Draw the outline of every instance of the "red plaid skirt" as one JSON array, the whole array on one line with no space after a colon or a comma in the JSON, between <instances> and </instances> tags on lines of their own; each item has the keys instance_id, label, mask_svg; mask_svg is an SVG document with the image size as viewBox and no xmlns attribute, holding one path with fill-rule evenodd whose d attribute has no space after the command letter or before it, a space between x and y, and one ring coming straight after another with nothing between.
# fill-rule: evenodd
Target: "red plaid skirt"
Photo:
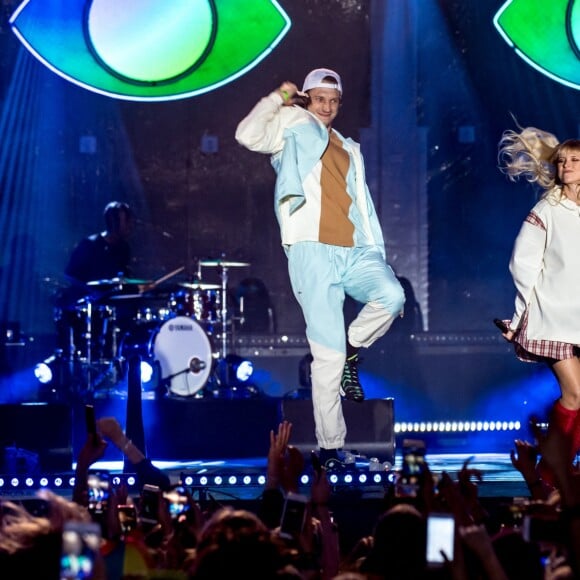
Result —
<instances>
[{"instance_id":1,"label":"red plaid skirt","mask_svg":"<svg viewBox=\"0 0 580 580\"><path fill-rule=\"evenodd\" d=\"M525 362L551 362L561 360L569 359L580 355L579 346L568 343L548 340L536 340L527 338L527 312L523 318L521 327L515 335L513 340L516 357ZM505 321L509 325L510 321Z\"/></svg>"}]
</instances>

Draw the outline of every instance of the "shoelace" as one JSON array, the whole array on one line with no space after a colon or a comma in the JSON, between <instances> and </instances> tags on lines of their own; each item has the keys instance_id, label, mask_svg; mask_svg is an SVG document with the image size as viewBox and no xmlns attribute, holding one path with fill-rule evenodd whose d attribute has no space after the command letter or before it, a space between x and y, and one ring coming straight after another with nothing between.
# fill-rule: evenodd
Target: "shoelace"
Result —
<instances>
[{"instance_id":1,"label":"shoelace","mask_svg":"<svg viewBox=\"0 0 580 580\"><path fill-rule=\"evenodd\" d=\"M355 361L348 361L347 359L343 374L346 381L350 382L354 382L358 384L358 369Z\"/></svg>"}]
</instances>

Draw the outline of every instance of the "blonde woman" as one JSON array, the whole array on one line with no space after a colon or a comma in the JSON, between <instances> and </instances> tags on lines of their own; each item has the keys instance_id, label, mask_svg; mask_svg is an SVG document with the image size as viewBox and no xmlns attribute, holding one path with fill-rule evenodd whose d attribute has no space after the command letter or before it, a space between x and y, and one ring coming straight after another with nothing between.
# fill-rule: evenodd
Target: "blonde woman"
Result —
<instances>
[{"instance_id":1,"label":"blonde woman","mask_svg":"<svg viewBox=\"0 0 580 580\"><path fill-rule=\"evenodd\" d=\"M579 358L580 330L580 140L570 139L560 143L554 135L529 126L519 131L505 131L499 144L500 169L513 181L523 178L541 189L541 197L525 218L515 242L509 267L516 289L515 310L503 336L514 343L516 354L522 361L547 363L557 379L561 392L551 411L550 423L568 435L572 448L572 459L580 447L580 362Z\"/></svg>"}]
</instances>

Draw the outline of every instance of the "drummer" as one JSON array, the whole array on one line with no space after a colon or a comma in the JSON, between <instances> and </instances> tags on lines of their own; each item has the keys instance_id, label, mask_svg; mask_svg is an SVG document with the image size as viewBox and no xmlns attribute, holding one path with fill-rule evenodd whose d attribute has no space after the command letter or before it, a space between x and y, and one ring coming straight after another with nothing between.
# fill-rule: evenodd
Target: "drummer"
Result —
<instances>
[{"instance_id":1,"label":"drummer","mask_svg":"<svg viewBox=\"0 0 580 580\"><path fill-rule=\"evenodd\" d=\"M112 201L104 207L105 230L82 239L72 251L64 272L69 285L61 294L57 300L55 319L59 333L66 333L71 323L71 314L78 319L78 311L83 308L86 299L96 300L112 288L106 285L105 281L120 277L125 279L130 273L131 250L128 240L134 228L134 215L128 204L120 201ZM123 314L117 309L117 320L122 324ZM65 342L69 338L64 336Z\"/></svg>"},{"instance_id":2,"label":"drummer","mask_svg":"<svg viewBox=\"0 0 580 580\"><path fill-rule=\"evenodd\" d=\"M128 241L134 227L134 217L129 205L123 202L113 201L106 205L104 210L105 230L86 237L74 248L65 270L65 274L73 286L81 287L84 294L86 291L85 284L90 281L94 281L128 276L131 253Z\"/></svg>"}]
</instances>

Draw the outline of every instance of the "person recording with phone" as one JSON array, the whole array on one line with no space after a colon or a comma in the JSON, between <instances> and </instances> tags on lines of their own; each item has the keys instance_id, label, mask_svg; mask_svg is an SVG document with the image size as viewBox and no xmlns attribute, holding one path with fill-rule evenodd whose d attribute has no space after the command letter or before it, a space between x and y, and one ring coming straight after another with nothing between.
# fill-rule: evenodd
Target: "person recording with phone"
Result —
<instances>
[{"instance_id":1,"label":"person recording with phone","mask_svg":"<svg viewBox=\"0 0 580 580\"><path fill-rule=\"evenodd\" d=\"M92 431L93 427L87 422L87 439L79 453L75 475L75 485L73 491L73 500L81 505L88 505L88 475L91 465L103 457L108 445L107 439L113 443L130 462L135 468L139 489L146 484L157 485L162 491L168 491L171 486L169 477L151 463L138 447L127 437L118 421L112 417L105 417L96 420L96 434ZM86 410L86 416L88 420L92 413Z\"/></svg>"},{"instance_id":2,"label":"person recording with phone","mask_svg":"<svg viewBox=\"0 0 580 580\"><path fill-rule=\"evenodd\" d=\"M567 435L571 442L570 465L580 446L580 295L578 291L580 279L580 139L571 139L561 142L552 134L533 127L528 127L516 131L505 131L499 143L500 168L512 182L522 178L540 188L541 196L525 218L515 241L509 267L516 289L515 310L502 336L514 344L516 354L521 361L544 363L551 369L559 385L560 395L551 408L549 423ZM545 463L540 461L539 467L544 480L553 485L553 477L544 469Z\"/></svg>"},{"instance_id":3,"label":"person recording with phone","mask_svg":"<svg viewBox=\"0 0 580 580\"><path fill-rule=\"evenodd\" d=\"M275 212L280 227L281 241L287 257L291 286L304 316L307 337L313 359L311 364L312 394L316 436L322 464L339 466L347 430L342 410L341 397L360 403L366 398L358 376L359 349L369 347L387 332L396 318L402 315L405 296L401 285L387 262L383 234L366 180L363 158L358 143L340 134L333 126L342 105L343 87L340 75L331 69L320 68L307 73L300 92L293 82L287 81L259 101L237 127L236 140L249 150L269 155L277 176L275 190ZM347 295L363 305L355 319L345 328L344 303Z\"/></svg>"}]
</instances>

